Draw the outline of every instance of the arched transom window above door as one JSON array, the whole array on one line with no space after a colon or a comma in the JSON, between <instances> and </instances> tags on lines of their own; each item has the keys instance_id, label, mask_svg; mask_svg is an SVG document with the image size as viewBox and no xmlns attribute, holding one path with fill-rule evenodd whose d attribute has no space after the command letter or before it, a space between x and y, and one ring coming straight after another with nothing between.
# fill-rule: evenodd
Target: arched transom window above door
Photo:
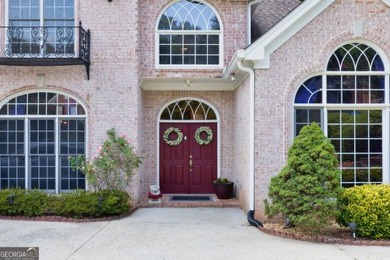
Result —
<instances>
[{"instance_id":1,"label":"arched transom window above door","mask_svg":"<svg viewBox=\"0 0 390 260\"><path fill-rule=\"evenodd\" d=\"M217 116L214 110L210 106L203 102L195 100L179 100L172 103L165 107L161 114L160 119L162 121L166 120L170 121L175 120L194 120L213 121L217 120Z\"/></svg>"},{"instance_id":2,"label":"arched transom window above door","mask_svg":"<svg viewBox=\"0 0 390 260\"><path fill-rule=\"evenodd\" d=\"M204 2L191 0L176 1L165 9L160 16L157 26L157 44L156 48L157 52L156 63L157 66L171 67L177 66L194 67L205 67L216 66L220 67L222 63L222 50L221 46L222 40L222 35L221 24L217 15L213 8Z\"/></svg>"},{"instance_id":3,"label":"arched transom window above door","mask_svg":"<svg viewBox=\"0 0 390 260\"><path fill-rule=\"evenodd\" d=\"M295 96L294 106L295 110L294 117L295 129L293 134L297 136L302 127L314 121L320 124L325 133L334 145L339 162L341 173L341 184L345 187L370 183L388 183L390 178L390 167L388 163L390 156L390 138L389 125L390 121L389 82L389 71L385 69L384 55L381 56L375 48L362 43L348 43L338 48L330 57L326 66L327 70L320 74L309 78L301 85Z\"/></svg>"}]
</instances>

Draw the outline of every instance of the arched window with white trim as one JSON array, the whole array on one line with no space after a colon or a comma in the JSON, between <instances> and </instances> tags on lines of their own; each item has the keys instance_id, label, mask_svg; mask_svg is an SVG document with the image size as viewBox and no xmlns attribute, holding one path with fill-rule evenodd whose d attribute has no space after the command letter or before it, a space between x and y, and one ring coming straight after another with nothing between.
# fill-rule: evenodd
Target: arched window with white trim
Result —
<instances>
[{"instance_id":1,"label":"arched window with white trim","mask_svg":"<svg viewBox=\"0 0 390 260\"><path fill-rule=\"evenodd\" d=\"M319 75L307 79L300 87L295 95L294 108L294 119L295 125L294 134L297 135L303 126L315 122L319 123L327 136L335 147L336 152L340 165L342 186L346 187L370 183L379 183L388 182L390 169L388 164L389 158L389 130L389 100L388 96L389 88L388 78L390 74L385 69L383 59L374 48L362 43L349 43L337 49L331 56L327 65L327 71Z\"/></svg>"},{"instance_id":2,"label":"arched window with white trim","mask_svg":"<svg viewBox=\"0 0 390 260\"><path fill-rule=\"evenodd\" d=\"M183 99L185 100L179 100L172 103L165 107L161 114L160 120L162 121L169 120L167 121L178 120L203 120L207 121L212 120L218 120L215 112L210 106L203 102L196 100Z\"/></svg>"},{"instance_id":3,"label":"arched window with white trim","mask_svg":"<svg viewBox=\"0 0 390 260\"><path fill-rule=\"evenodd\" d=\"M13 188L37 189L52 192L56 192L86 188L85 177L82 173L71 169L68 158L69 156L84 155L86 147L86 114L85 109L79 101L65 94L47 91L20 94L0 104L0 189Z\"/></svg>"},{"instance_id":4,"label":"arched window with white trim","mask_svg":"<svg viewBox=\"0 0 390 260\"><path fill-rule=\"evenodd\" d=\"M158 52L156 61L158 66L172 66L176 65L193 67L200 66L221 66L222 62L221 53L222 34L221 25L218 16L211 6L200 1L187 0L176 1L165 9L160 16L157 27L157 40L158 44L157 48Z\"/></svg>"}]
</instances>

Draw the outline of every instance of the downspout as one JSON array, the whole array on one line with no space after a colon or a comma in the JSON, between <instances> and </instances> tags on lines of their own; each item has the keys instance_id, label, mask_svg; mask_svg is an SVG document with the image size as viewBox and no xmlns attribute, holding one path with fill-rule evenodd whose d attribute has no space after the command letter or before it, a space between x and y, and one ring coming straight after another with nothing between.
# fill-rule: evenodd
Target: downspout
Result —
<instances>
[{"instance_id":1,"label":"downspout","mask_svg":"<svg viewBox=\"0 0 390 260\"><path fill-rule=\"evenodd\" d=\"M255 111L255 74L253 68L244 67L242 57L237 64L239 69L245 72L249 72L250 88L250 96L249 101L250 107L249 112L250 118L249 143L250 165L249 169L250 175L249 179L250 179L249 203L249 210L247 214L247 219L250 224L256 227L263 227L262 223L254 218L255 206L255 176L254 171L255 171L254 167L255 161L254 151L255 137L255 115L254 117Z\"/></svg>"}]
</instances>

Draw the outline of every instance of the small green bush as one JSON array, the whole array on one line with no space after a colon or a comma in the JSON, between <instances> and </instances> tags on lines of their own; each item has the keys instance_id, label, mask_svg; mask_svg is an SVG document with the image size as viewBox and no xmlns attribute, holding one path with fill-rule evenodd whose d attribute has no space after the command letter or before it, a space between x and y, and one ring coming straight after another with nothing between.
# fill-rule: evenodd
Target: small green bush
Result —
<instances>
[{"instance_id":1,"label":"small green bush","mask_svg":"<svg viewBox=\"0 0 390 260\"><path fill-rule=\"evenodd\" d=\"M363 185L345 189L338 201L339 207L341 211L341 215L338 219L339 224L346 226L350 223L353 222L357 224L357 236L369 237L373 239L377 239L390 238L390 185Z\"/></svg>"},{"instance_id":2,"label":"small green bush","mask_svg":"<svg viewBox=\"0 0 390 260\"><path fill-rule=\"evenodd\" d=\"M31 216L54 215L78 218L108 216L126 214L130 209L129 200L129 196L127 192L120 190L105 190L97 192L77 191L56 195L52 195L42 191L36 190L28 191L20 189L6 189L0 191L0 215L6 215L10 216L17 215ZM14 201L12 206L8 200L10 195L14 196ZM101 203L98 202L101 197Z\"/></svg>"},{"instance_id":3,"label":"small green bush","mask_svg":"<svg viewBox=\"0 0 390 260\"><path fill-rule=\"evenodd\" d=\"M20 189L9 189L5 190L0 190L0 215L14 215L37 216L41 215L45 212L47 205L47 200L48 196L45 192L37 190L28 191ZM13 205L10 205L9 200L9 196L14 196L14 201Z\"/></svg>"},{"instance_id":4,"label":"small green bush","mask_svg":"<svg viewBox=\"0 0 390 260\"><path fill-rule=\"evenodd\" d=\"M130 207L128 202L129 198L128 193L124 191L118 190L105 190L97 192L92 193L85 191L77 191L61 195L61 207L56 209L58 214L64 216L80 218L87 217L94 217L116 215L124 214L130 210ZM99 203L99 198L101 198L101 203Z\"/></svg>"}]
</instances>

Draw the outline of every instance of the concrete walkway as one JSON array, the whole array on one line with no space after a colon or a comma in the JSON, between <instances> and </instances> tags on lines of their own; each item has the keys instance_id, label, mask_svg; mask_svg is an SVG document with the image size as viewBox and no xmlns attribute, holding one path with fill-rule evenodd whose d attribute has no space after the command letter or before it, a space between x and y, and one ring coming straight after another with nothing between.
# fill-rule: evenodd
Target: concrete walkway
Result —
<instances>
[{"instance_id":1,"label":"concrete walkway","mask_svg":"<svg viewBox=\"0 0 390 260\"><path fill-rule=\"evenodd\" d=\"M200 260L213 259L237 259L241 260L260 259L309 259L330 259L334 260L353 259L390 259L390 247L370 247L320 244L298 241L271 236L263 233L247 223L245 213L238 208L149 208L137 210L132 216L120 220L90 223L66 223L0 220L0 246L39 246L41 260L72 259L140 259L144 260L175 259L195 259Z\"/></svg>"}]
</instances>

